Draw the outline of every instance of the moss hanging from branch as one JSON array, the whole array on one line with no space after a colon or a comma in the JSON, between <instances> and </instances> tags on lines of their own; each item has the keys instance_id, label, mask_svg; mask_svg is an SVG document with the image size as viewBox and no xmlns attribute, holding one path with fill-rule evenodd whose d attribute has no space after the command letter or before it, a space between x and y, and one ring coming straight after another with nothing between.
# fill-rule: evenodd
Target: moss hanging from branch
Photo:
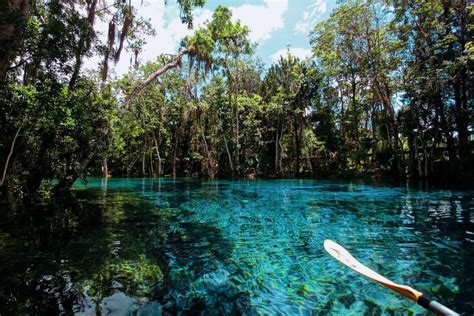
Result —
<instances>
[{"instance_id":1,"label":"moss hanging from branch","mask_svg":"<svg viewBox=\"0 0 474 316\"><path fill-rule=\"evenodd\" d=\"M107 47L104 54L104 59L102 71L102 81L106 81L108 76L108 62L111 51L112 53L114 43L115 41L115 27L116 27L115 23L115 19L113 19L113 20L109 22L108 34Z\"/></svg>"},{"instance_id":2,"label":"moss hanging from branch","mask_svg":"<svg viewBox=\"0 0 474 316\"><path fill-rule=\"evenodd\" d=\"M125 19L122 28L120 36L120 39L119 46L114 56L114 62L115 64L119 61L124 42L127 37L129 31L132 26L132 15L128 13L126 13Z\"/></svg>"}]
</instances>

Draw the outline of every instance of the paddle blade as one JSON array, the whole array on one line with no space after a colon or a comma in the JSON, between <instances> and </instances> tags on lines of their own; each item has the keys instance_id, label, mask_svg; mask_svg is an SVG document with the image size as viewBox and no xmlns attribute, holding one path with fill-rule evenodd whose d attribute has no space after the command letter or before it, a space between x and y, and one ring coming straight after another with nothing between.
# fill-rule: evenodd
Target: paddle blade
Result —
<instances>
[{"instance_id":1,"label":"paddle blade","mask_svg":"<svg viewBox=\"0 0 474 316\"><path fill-rule=\"evenodd\" d=\"M324 240L324 246L325 250L334 258L350 268L355 271L397 292L411 299L416 302L422 293L417 291L410 287L402 285L397 284L388 279L374 271L362 264L356 259L344 248L335 242L331 240Z\"/></svg>"}]
</instances>

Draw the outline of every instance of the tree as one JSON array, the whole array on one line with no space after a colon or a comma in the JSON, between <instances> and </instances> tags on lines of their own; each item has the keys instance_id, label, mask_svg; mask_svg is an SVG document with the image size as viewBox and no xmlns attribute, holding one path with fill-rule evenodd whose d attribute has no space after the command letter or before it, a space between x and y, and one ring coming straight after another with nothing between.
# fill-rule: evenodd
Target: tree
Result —
<instances>
[{"instance_id":1,"label":"tree","mask_svg":"<svg viewBox=\"0 0 474 316\"><path fill-rule=\"evenodd\" d=\"M361 138L371 132L367 129L370 125L375 126L378 122L374 120L378 114L374 112L378 107L382 108L380 123L385 127L384 133L373 134L372 139L383 135L390 146L391 151L392 169L400 177L404 176L403 156L401 142L399 138L398 125L393 104L393 97L397 88L397 66L398 62L396 52L398 43L393 37L383 9L380 5L356 1L342 6L336 9L328 20L317 25L312 34L313 51L323 72L330 77L333 85L340 91L339 112L340 128L346 151L352 151L362 147ZM372 128L372 134L378 129Z\"/></svg>"},{"instance_id":2,"label":"tree","mask_svg":"<svg viewBox=\"0 0 474 316\"><path fill-rule=\"evenodd\" d=\"M131 2L99 2L95 0L65 2L54 0L45 2L29 1L7 1L0 15L0 83L1 106L0 122L5 134L0 143L0 160L3 165L0 187L19 186L23 192L35 195L41 184L57 178L56 191L68 190L78 177L85 176L93 159L104 156L109 127L109 115L115 101L108 86L104 84L107 77L108 62L111 58L117 63L126 41L137 55L144 42L143 35L150 34L149 24L137 17ZM83 59L95 52L103 53L102 84L92 78L84 79L82 72ZM102 45L94 29L96 18L108 20L113 27L106 45ZM192 26L192 9L203 4L204 0L180 0L182 21ZM118 34L119 40L115 45L112 41Z\"/></svg>"},{"instance_id":3,"label":"tree","mask_svg":"<svg viewBox=\"0 0 474 316\"><path fill-rule=\"evenodd\" d=\"M196 30L193 35L183 40L182 44L182 48L178 54L171 57L171 60L162 67L154 72L138 85L133 88L126 100L127 108L133 100L139 93L142 90L157 78L171 69L181 65L183 56L187 56L189 61L190 68L194 68L197 72L202 71L207 72L215 60L223 53L238 53L241 51L250 52L250 44L247 38L248 32L248 28L241 25L239 21L234 24L231 20L231 13L229 9L225 7L219 6L213 14L212 19L207 25Z\"/></svg>"}]
</instances>

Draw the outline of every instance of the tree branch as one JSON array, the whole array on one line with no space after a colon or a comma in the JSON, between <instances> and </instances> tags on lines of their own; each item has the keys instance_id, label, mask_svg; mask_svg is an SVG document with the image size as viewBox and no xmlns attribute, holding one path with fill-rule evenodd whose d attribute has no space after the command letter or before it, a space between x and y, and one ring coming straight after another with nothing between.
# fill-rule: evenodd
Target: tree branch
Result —
<instances>
[{"instance_id":1,"label":"tree branch","mask_svg":"<svg viewBox=\"0 0 474 316\"><path fill-rule=\"evenodd\" d=\"M128 109L135 98L144 88L150 84L157 78L169 70L174 68L180 65L183 55L189 53L189 49L184 49L177 55L173 56L173 60L162 67L152 74L138 85L132 91L125 101L125 109Z\"/></svg>"}]
</instances>

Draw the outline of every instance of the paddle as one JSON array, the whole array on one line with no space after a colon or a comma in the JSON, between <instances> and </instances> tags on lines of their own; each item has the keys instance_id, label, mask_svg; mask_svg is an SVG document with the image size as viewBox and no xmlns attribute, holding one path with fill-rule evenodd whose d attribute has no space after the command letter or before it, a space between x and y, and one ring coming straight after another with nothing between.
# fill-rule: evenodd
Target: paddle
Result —
<instances>
[{"instance_id":1,"label":"paddle","mask_svg":"<svg viewBox=\"0 0 474 316\"><path fill-rule=\"evenodd\" d=\"M408 298L430 311L431 311L439 315L459 315L459 314L439 303L431 299L422 293L408 286L397 284L374 271L362 264L356 259L344 248L335 242L330 240L324 240L324 247L327 252L336 259L353 270L359 273Z\"/></svg>"}]
</instances>

